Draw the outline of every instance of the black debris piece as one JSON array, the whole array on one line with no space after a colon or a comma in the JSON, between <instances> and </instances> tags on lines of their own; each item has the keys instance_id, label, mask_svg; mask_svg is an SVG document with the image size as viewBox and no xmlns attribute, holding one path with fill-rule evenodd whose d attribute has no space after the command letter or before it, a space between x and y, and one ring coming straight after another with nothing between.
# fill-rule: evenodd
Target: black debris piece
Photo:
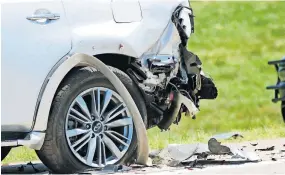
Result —
<instances>
[{"instance_id":1,"label":"black debris piece","mask_svg":"<svg viewBox=\"0 0 285 175\"><path fill-rule=\"evenodd\" d=\"M27 163L27 165L31 165L34 170L36 173L41 172L39 170L35 168L32 162L30 161L31 162Z\"/></svg>"},{"instance_id":2,"label":"black debris piece","mask_svg":"<svg viewBox=\"0 0 285 175\"><path fill-rule=\"evenodd\" d=\"M270 146L272 147L258 149L255 149L255 151L273 151L275 147L276 146Z\"/></svg>"},{"instance_id":3,"label":"black debris piece","mask_svg":"<svg viewBox=\"0 0 285 175\"><path fill-rule=\"evenodd\" d=\"M128 166L123 165L119 165L118 170L120 172L126 172L132 170L132 168Z\"/></svg>"},{"instance_id":4,"label":"black debris piece","mask_svg":"<svg viewBox=\"0 0 285 175\"><path fill-rule=\"evenodd\" d=\"M18 166L18 171L21 172L25 171L24 170L24 166L22 164L19 168Z\"/></svg>"},{"instance_id":5,"label":"black debris piece","mask_svg":"<svg viewBox=\"0 0 285 175\"><path fill-rule=\"evenodd\" d=\"M221 142L218 142L215 138L211 138L208 142L208 147L211 153L216 154L227 154L231 153L231 151L229 147L222 145L221 146Z\"/></svg>"},{"instance_id":6,"label":"black debris piece","mask_svg":"<svg viewBox=\"0 0 285 175\"><path fill-rule=\"evenodd\" d=\"M192 162L186 167L191 168L192 168L196 167L198 160L197 158L196 160L195 160Z\"/></svg>"},{"instance_id":7,"label":"black debris piece","mask_svg":"<svg viewBox=\"0 0 285 175\"><path fill-rule=\"evenodd\" d=\"M197 158L200 159L206 159L208 157L209 153L205 152L204 152L197 154Z\"/></svg>"},{"instance_id":8,"label":"black debris piece","mask_svg":"<svg viewBox=\"0 0 285 175\"><path fill-rule=\"evenodd\" d=\"M257 146L259 144L257 143L249 143L253 146Z\"/></svg>"}]
</instances>

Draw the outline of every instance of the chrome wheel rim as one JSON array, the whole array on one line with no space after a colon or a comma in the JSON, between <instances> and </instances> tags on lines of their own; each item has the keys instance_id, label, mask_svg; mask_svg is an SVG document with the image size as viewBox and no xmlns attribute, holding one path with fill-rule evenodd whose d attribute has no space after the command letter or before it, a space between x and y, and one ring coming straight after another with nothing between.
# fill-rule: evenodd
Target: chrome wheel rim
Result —
<instances>
[{"instance_id":1,"label":"chrome wheel rim","mask_svg":"<svg viewBox=\"0 0 285 175\"><path fill-rule=\"evenodd\" d=\"M103 167L108 164L114 164L120 160L125 154L130 146L133 134L133 122L129 111L119 94L110 89L102 87L95 87L87 90L78 95L73 101L68 110L67 117L66 115L65 132L66 138L69 147L74 155L84 164L93 167Z\"/></svg>"}]
</instances>

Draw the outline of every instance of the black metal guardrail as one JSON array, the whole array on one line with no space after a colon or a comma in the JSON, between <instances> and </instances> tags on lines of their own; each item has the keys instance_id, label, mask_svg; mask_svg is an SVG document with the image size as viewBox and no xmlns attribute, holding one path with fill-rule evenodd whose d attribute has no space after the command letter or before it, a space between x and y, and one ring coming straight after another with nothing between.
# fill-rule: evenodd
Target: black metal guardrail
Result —
<instances>
[{"instance_id":1,"label":"black metal guardrail","mask_svg":"<svg viewBox=\"0 0 285 175\"><path fill-rule=\"evenodd\" d=\"M277 103L279 101L285 101L285 58L284 56L281 60L269 61L268 64L270 65L274 65L277 73L277 81L276 85L267 86L266 89L271 90L275 90L275 96L272 100L272 102Z\"/></svg>"}]
</instances>

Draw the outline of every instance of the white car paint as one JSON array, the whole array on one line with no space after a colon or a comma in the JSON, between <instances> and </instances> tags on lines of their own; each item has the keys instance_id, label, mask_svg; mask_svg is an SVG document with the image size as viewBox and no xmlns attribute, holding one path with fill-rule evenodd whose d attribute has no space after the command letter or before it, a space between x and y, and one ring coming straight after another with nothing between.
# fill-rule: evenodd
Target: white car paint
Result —
<instances>
[{"instance_id":1,"label":"white car paint","mask_svg":"<svg viewBox=\"0 0 285 175\"><path fill-rule=\"evenodd\" d=\"M114 53L127 55L138 58L142 56L158 41L169 22L171 15L178 4L183 4L184 1L172 1L158 0L154 2L147 0L140 0L142 10L143 18L140 22L124 23L116 23L112 15L112 9L104 3L107 0L97 0L96 3L100 4L100 6L95 4L95 1L85 0L63 0L64 5L69 23L71 27L72 41L72 49L70 53L84 53L90 55L95 55L105 53ZM57 87L62 79L68 71L78 64L75 60L73 63L70 59L70 63L63 64L58 67L58 71L63 72L56 75L52 75L43 96L37 115L37 121L34 127L34 131L44 131L46 128L48 116L48 112L50 108L53 96ZM168 44L162 49L160 54L171 54L174 52L172 46ZM99 14L101 18L93 21L88 21L88 17L91 13L94 18ZM81 16L75 15L82 11L83 11L87 8L90 13L85 13ZM119 47L121 43L125 47L120 50ZM79 6L79 1L84 3ZM158 7L161 11L157 11ZM174 37L178 35L173 35Z\"/></svg>"},{"instance_id":2,"label":"white car paint","mask_svg":"<svg viewBox=\"0 0 285 175\"><path fill-rule=\"evenodd\" d=\"M2 131L29 131L32 127L36 104L41 88L48 73L58 60L70 51L71 47L71 37L68 24L65 16L64 9L60 0L43 0L39 1L29 0L24 0L20 1L7 1L1 2L2 17L1 25L2 47L2 53L1 57L2 65L2 99L1 125ZM52 13L56 13L60 15L60 19L47 24L39 24L26 19L29 16L33 15L37 9L47 9Z\"/></svg>"},{"instance_id":3,"label":"white car paint","mask_svg":"<svg viewBox=\"0 0 285 175\"><path fill-rule=\"evenodd\" d=\"M6 0L1 2L2 6L2 26L1 30L2 40L2 114L2 131L30 131L34 120L35 115L36 121L33 131L45 131L50 108L56 89L64 77L74 66L87 63L79 63L74 60L69 60L70 56L64 56L67 54L82 53L90 55L95 55L105 53L112 53L128 55L137 58L141 58L160 38L170 21L171 15L176 7L180 4L188 6L188 0L141 0L137 1L123 0L24 0L20 1L16 0ZM37 10L43 8L48 10L52 13L56 13L60 15L60 19L51 22L47 24L40 24L34 23L26 19L27 16L31 16ZM171 45L167 45L161 49L159 54L171 54L174 52ZM122 12L122 7L121 3L132 9L128 16ZM37 99L39 102L39 108L37 108ZM120 49L120 45L123 45L123 49Z\"/></svg>"},{"instance_id":4,"label":"white car paint","mask_svg":"<svg viewBox=\"0 0 285 175\"><path fill-rule=\"evenodd\" d=\"M157 0L153 1L149 0L139 0L142 13L142 20L138 22L122 23L116 23L113 14L112 8L110 8L110 4L113 0L62 0L65 8L68 21L70 25L72 38L72 53L83 53L91 55L95 55L105 53L112 53L123 54L138 58L142 56L144 52L151 48L160 37L167 25L175 8L180 4L185 4L189 5L187 0ZM127 0L118 0L124 2L128 7L129 2L132 6L134 2ZM124 47L123 51L119 49L121 43ZM168 53L172 53L172 50L167 50ZM131 21L132 15L130 13L129 15ZM163 54L168 54L166 53L160 53Z\"/></svg>"},{"instance_id":5,"label":"white car paint","mask_svg":"<svg viewBox=\"0 0 285 175\"><path fill-rule=\"evenodd\" d=\"M114 18L115 22L119 23L123 23L138 22L142 20L142 13L139 1L137 0L131 0L133 1L127 0L112 0L111 5Z\"/></svg>"}]
</instances>

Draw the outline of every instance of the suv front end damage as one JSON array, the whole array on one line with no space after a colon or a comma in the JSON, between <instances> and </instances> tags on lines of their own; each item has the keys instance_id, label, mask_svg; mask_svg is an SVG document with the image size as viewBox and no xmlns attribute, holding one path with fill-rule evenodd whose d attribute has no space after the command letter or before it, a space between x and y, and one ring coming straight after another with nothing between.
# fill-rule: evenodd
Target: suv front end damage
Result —
<instances>
[{"instance_id":1,"label":"suv front end damage","mask_svg":"<svg viewBox=\"0 0 285 175\"><path fill-rule=\"evenodd\" d=\"M163 130L167 130L172 123L178 124L183 112L194 119L196 114L199 112L199 99L215 99L218 94L217 89L211 79L204 75L202 68L202 63L198 56L187 49L187 44L190 37L194 32L194 14L192 8L181 5L179 5L174 11L160 38L143 55L133 62L131 67L127 70L128 74L137 84L145 98L148 111L148 128L156 126Z\"/></svg>"}]
</instances>

